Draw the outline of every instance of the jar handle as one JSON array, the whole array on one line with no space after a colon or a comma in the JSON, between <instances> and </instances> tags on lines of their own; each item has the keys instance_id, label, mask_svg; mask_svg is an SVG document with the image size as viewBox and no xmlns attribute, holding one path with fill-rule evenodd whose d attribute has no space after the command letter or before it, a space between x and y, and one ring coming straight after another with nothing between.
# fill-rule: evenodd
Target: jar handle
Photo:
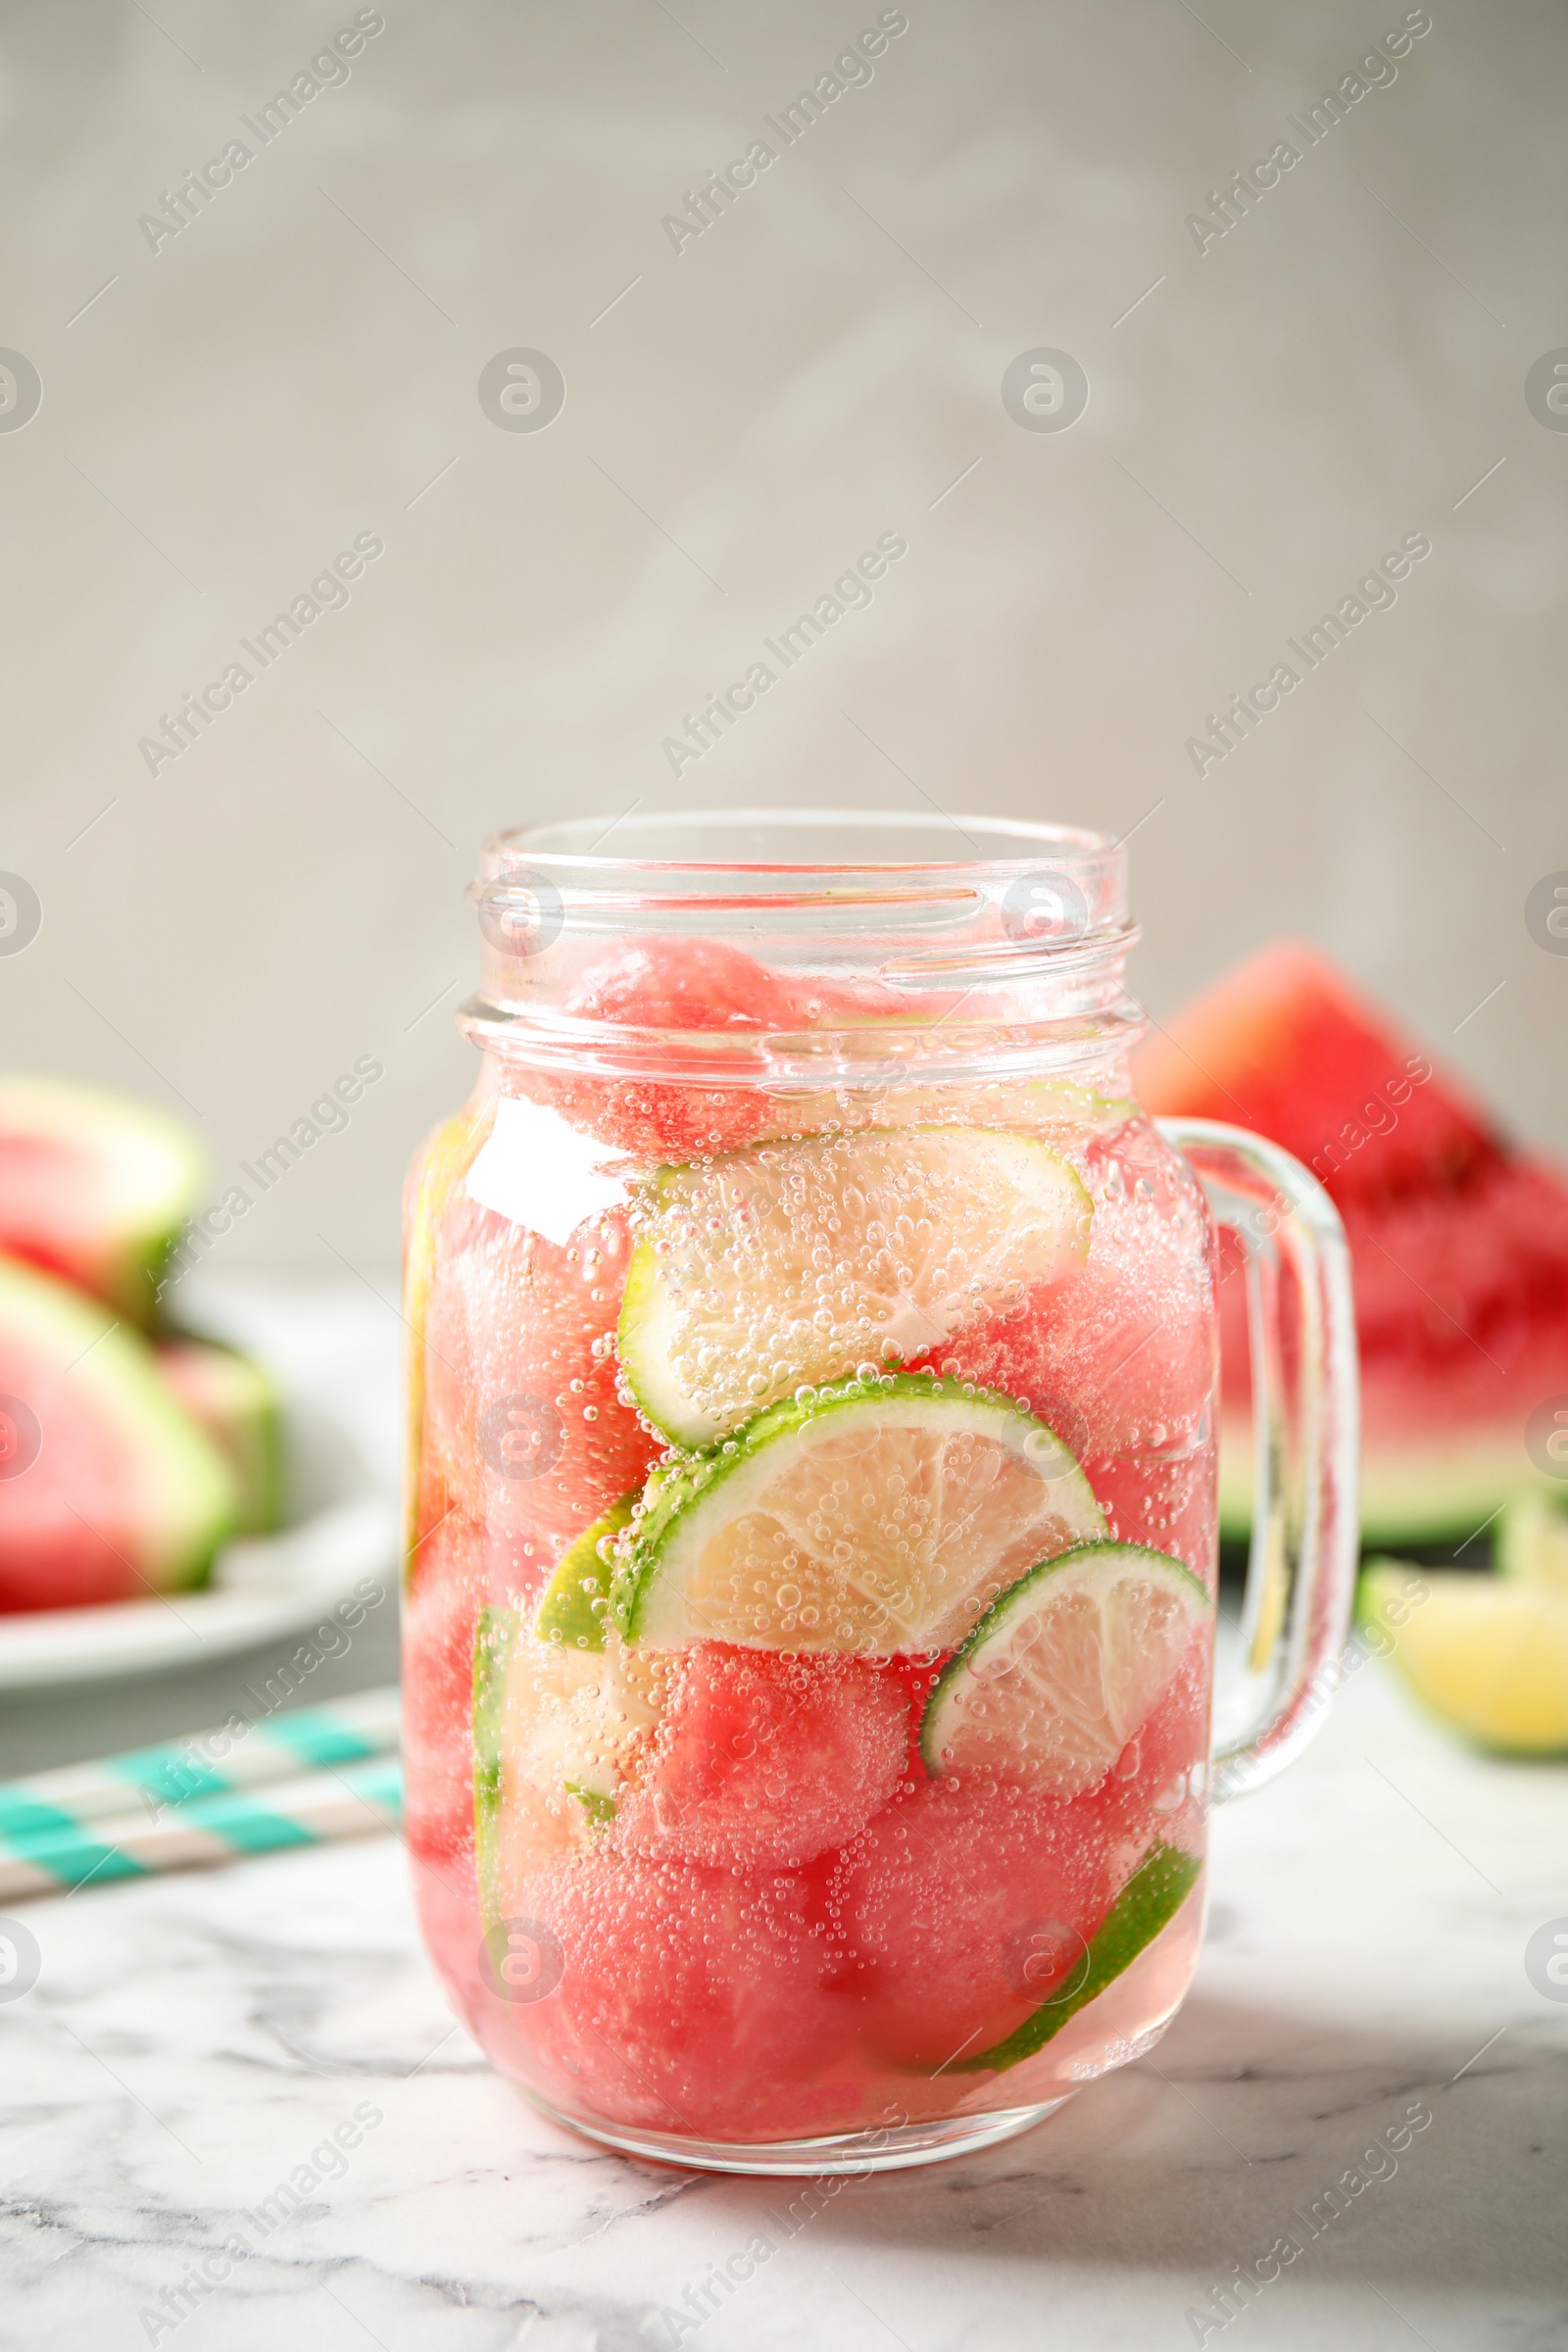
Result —
<instances>
[{"instance_id":1,"label":"jar handle","mask_svg":"<svg viewBox=\"0 0 1568 2352\"><path fill-rule=\"evenodd\" d=\"M1320 1182L1291 1154L1250 1132L1207 1119L1158 1119L1161 1134L1193 1164L1216 1224L1233 1230L1244 1248L1253 1403L1253 1515L1241 1639L1242 1672L1235 1707L1243 1721L1214 1741L1212 1788L1217 1799L1247 1793L1279 1772L1313 1738L1340 1678L1358 1561L1358 1361L1348 1252L1341 1220ZM1295 1309L1288 1350L1281 1316L1282 1284L1289 1284Z\"/></svg>"}]
</instances>

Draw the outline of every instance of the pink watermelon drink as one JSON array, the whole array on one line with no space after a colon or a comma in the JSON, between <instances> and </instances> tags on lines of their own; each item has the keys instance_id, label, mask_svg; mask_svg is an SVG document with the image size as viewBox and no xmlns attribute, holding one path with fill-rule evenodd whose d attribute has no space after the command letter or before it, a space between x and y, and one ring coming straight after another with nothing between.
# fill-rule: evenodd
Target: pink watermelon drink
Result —
<instances>
[{"instance_id":1,"label":"pink watermelon drink","mask_svg":"<svg viewBox=\"0 0 1568 2352\"><path fill-rule=\"evenodd\" d=\"M665 928L611 947L563 923L524 957L507 933L467 1022L489 1050L476 1102L435 1140L410 1193L409 1258L415 1380L406 1667L411 1838L428 1940L461 2010L498 2066L551 2112L620 2145L691 2161L781 2170L915 2159L1015 2131L1158 2036L1190 1980L1200 1925L1215 1559L1212 1229L1193 1173L1127 1096L1113 924L1097 1004L1079 978L1043 997L1052 942L1014 978L1005 922L964 901L957 942L984 979L909 1006L885 978L897 942L877 934L871 972L800 932L798 868L777 952ZM1062 835L1082 860L1086 933L1114 852Z\"/></svg>"}]
</instances>

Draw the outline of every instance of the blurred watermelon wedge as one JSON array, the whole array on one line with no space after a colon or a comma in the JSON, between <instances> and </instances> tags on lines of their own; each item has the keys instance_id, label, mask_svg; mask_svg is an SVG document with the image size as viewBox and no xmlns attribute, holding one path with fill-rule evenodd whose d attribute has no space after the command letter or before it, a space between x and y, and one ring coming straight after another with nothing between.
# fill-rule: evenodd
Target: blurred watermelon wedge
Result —
<instances>
[{"instance_id":1,"label":"blurred watermelon wedge","mask_svg":"<svg viewBox=\"0 0 1568 2352\"><path fill-rule=\"evenodd\" d=\"M1347 1200L1379 1203L1412 1191L1428 1195L1454 1191L1476 1168L1500 1161L1506 1152L1490 1116L1458 1079L1436 1073L1431 1059L1313 949L1287 941L1256 953L1140 1046L1136 1066L1145 1105L1155 1114L1220 1118L1266 1135L1314 1169L1342 1205Z\"/></svg>"},{"instance_id":2,"label":"blurred watermelon wedge","mask_svg":"<svg viewBox=\"0 0 1568 2352\"><path fill-rule=\"evenodd\" d=\"M14 1259L0 1257L0 1611L63 1607L136 1598L201 1584L233 1524L237 1502L234 1480L216 1446L174 1400L146 1340L114 1320L101 1303Z\"/></svg>"},{"instance_id":3,"label":"blurred watermelon wedge","mask_svg":"<svg viewBox=\"0 0 1568 2352\"><path fill-rule=\"evenodd\" d=\"M1450 1076L1310 948L1285 942L1257 953L1143 1044L1134 1059L1138 1093L1152 1114L1212 1117L1252 1129L1283 1145L1321 1177L1344 1218L1353 1258L1363 1389L1362 1535L1369 1544L1404 1546L1458 1542L1478 1531L1509 1497L1536 1489L1568 1503L1568 1475L1554 1479L1532 1437L1532 1417L1568 1396L1568 1178L1548 1160L1514 1148L1464 1083ZM1241 1279L1222 1281L1226 1420L1233 1435L1246 1416L1246 1340ZM1245 1533L1250 1510L1249 1450L1244 1442L1225 1446L1221 1513L1228 1534Z\"/></svg>"},{"instance_id":4,"label":"blurred watermelon wedge","mask_svg":"<svg viewBox=\"0 0 1568 2352\"><path fill-rule=\"evenodd\" d=\"M282 1463L279 1397L273 1379L253 1359L225 1346L179 1336L156 1347L157 1367L178 1402L214 1442L233 1476L238 1495L234 1533L247 1536L270 1533L279 1526L281 1515Z\"/></svg>"},{"instance_id":5,"label":"blurred watermelon wedge","mask_svg":"<svg viewBox=\"0 0 1568 2352\"><path fill-rule=\"evenodd\" d=\"M154 1318L158 1279L182 1223L197 1204L203 1162L196 1145L180 1126L149 1107L110 1093L50 1076L0 1076L0 1250L77 1285L105 1301L120 1315L144 1326Z\"/></svg>"}]
</instances>

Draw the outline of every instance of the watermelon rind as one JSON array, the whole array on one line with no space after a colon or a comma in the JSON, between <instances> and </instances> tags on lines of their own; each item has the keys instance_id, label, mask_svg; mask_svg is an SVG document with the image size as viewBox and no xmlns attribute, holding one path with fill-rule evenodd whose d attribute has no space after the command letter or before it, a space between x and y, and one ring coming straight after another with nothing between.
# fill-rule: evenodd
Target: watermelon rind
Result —
<instances>
[{"instance_id":1,"label":"watermelon rind","mask_svg":"<svg viewBox=\"0 0 1568 2352\"><path fill-rule=\"evenodd\" d=\"M1549 1501L1541 1495L1529 1494L1510 1500L1494 1532L1494 1566L1503 1576L1549 1587L1568 1596L1568 1514L1558 1496Z\"/></svg>"},{"instance_id":2,"label":"watermelon rind","mask_svg":"<svg viewBox=\"0 0 1568 2352\"><path fill-rule=\"evenodd\" d=\"M234 1477L237 1490L235 1532L246 1537L275 1532L282 1520L283 1457L279 1393L271 1375L254 1359L236 1349L215 1343L182 1336L157 1346L158 1366L178 1401L220 1448Z\"/></svg>"},{"instance_id":3,"label":"watermelon rind","mask_svg":"<svg viewBox=\"0 0 1568 2352\"><path fill-rule=\"evenodd\" d=\"M1469 1540L1485 1535L1500 1507L1529 1493L1559 1494L1559 1487L1536 1473L1515 1432L1472 1431L1446 1431L1421 1446L1391 1448L1368 1446L1364 1451L1361 1487L1361 1541L1365 1547L1434 1546L1463 1547Z\"/></svg>"},{"instance_id":4,"label":"watermelon rind","mask_svg":"<svg viewBox=\"0 0 1568 2352\"><path fill-rule=\"evenodd\" d=\"M1459 1547L1489 1530L1500 1508L1523 1497L1538 1495L1561 1503L1563 1483L1547 1479L1535 1468L1516 1430L1443 1428L1426 1441L1395 1445L1373 1439L1364 1440L1360 1485L1360 1535L1364 1548ZM1228 1413L1223 1419L1219 1462L1219 1529L1227 1541L1246 1542L1251 1529L1254 1473L1249 1424Z\"/></svg>"},{"instance_id":5,"label":"watermelon rind","mask_svg":"<svg viewBox=\"0 0 1568 2352\"><path fill-rule=\"evenodd\" d=\"M215 1444L179 1405L160 1372L154 1350L138 1332L107 1320L105 1308L63 1282L0 1255L0 1345L24 1367L31 1361L55 1379L70 1377L77 1409L97 1412L116 1434L128 1487L121 1523L132 1527L134 1556L127 1560L140 1592L189 1590L206 1582L220 1547L234 1531L238 1502L235 1480ZM41 1451L24 1477L61 1489L63 1508L74 1499L73 1465L50 1448L47 1410Z\"/></svg>"},{"instance_id":6,"label":"watermelon rind","mask_svg":"<svg viewBox=\"0 0 1568 2352\"><path fill-rule=\"evenodd\" d=\"M198 1205L204 1171L203 1153L185 1127L143 1102L59 1077L10 1074L0 1079L0 1248L81 1286L139 1325L156 1321L160 1281L185 1223ZM74 1210L63 1188L55 1210L40 1222L6 1186L7 1149L38 1141L78 1157L84 1186L95 1198Z\"/></svg>"}]
</instances>

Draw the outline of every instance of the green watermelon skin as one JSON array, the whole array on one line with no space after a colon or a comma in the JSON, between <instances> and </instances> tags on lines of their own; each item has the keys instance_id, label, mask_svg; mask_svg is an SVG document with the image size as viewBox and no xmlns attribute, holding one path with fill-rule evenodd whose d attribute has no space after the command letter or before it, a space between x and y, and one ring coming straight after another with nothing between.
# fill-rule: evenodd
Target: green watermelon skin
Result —
<instances>
[{"instance_id":1,"label":"green watermelon skin","mask_svg":"<svg viewBox=\"0 0 1568 2352\"><path fill-rule=\"evenodd\" d=\"M233 1478L217 1447L175 1401L144 1338L115 1321L102 1304L19 1260L0 1256L0 1612L50 1609L133 1599L200 1585L235 1522L237 1498Z\"/></svg>"},{"instance_id":2,"label":"green watermelon skin","mask_svg":"<svg viewBox=\"0 0 1568 2352\"><path fill-rule=\"evenodd\" d=\"M157 1368L179 1403L215 1443L233 1476L237 1493L235 1534L253 1536L275 1532L282 1519L283 1460L279 1393L270 1375L251 1357L225 1346L181 1335L156 1346Z\"/></svg>"},{"instance_id":3,"label":"green watermelon skin","mask_svg":"<svg viewBox=\"0 0 1568 2352\"><path fill-rule=\"evenodd\" d=\"M1134 1077L1152 1112L1222 1119L1268 1135L1316 1170L1339 1208L1352 1251L1364 1409L1361 1530L1367 1544L1431 1548L1462 1545L1513 1495L1537 1489L1568 1503L1568 1487L1541 1471L1525 1445L1530 1414L1544 1399L1568 1393L1568 1179L1546 1157L1516 1149L1470 1094L1311 950L1286 943L1253 956L1139 1049ZM1241 1281L1228 1255L1220 1291L1227 1442L1221 1449L1221 1520L1227 1535L1245 1535L1250 1520L1250 1457L1246 1436L1246 1342Z\"/></svg>"},{"instance_id":4,"label":"green watermelon skin","mask_svg":"<svg viewBox=\"0 0 1568 2352\"><path fill-rule=\"evenodd\" d=\"M145 1327L156 1319L159 1280L183 1224L199 1203L203 1156L184 1129L143 1103L59 1078L14 1074L0 1078L0 1250L94 1294L123 1318Z\"/></svg>"},{"instance_id":5,"label":"green watermelon skin","mask_svg":"<svg viewBox=\"0 0 1568 2352\"><path fill-rule=\"evenodd\" d=\"M1466 1547L1494 1534L1497 1510L1527 1494L1539 1491L1560 1505L1563 1489L1541 1476L1523 1455L1514 1429L1485 1425L1452 1433L1447 1443L1436 1442L1429 1428L1407 1435L1387 1428L1364 1445L1360 1495L1361 1544L1366 1550L1464 1555L1467 1565L1482 1555ZM1226 1541L1245 1542L1250 1534L1252 1511L1250 1424L1244 1411L1227 1409L1220 1428L1219 1525Z\"/></svg>"}]
</instances>

